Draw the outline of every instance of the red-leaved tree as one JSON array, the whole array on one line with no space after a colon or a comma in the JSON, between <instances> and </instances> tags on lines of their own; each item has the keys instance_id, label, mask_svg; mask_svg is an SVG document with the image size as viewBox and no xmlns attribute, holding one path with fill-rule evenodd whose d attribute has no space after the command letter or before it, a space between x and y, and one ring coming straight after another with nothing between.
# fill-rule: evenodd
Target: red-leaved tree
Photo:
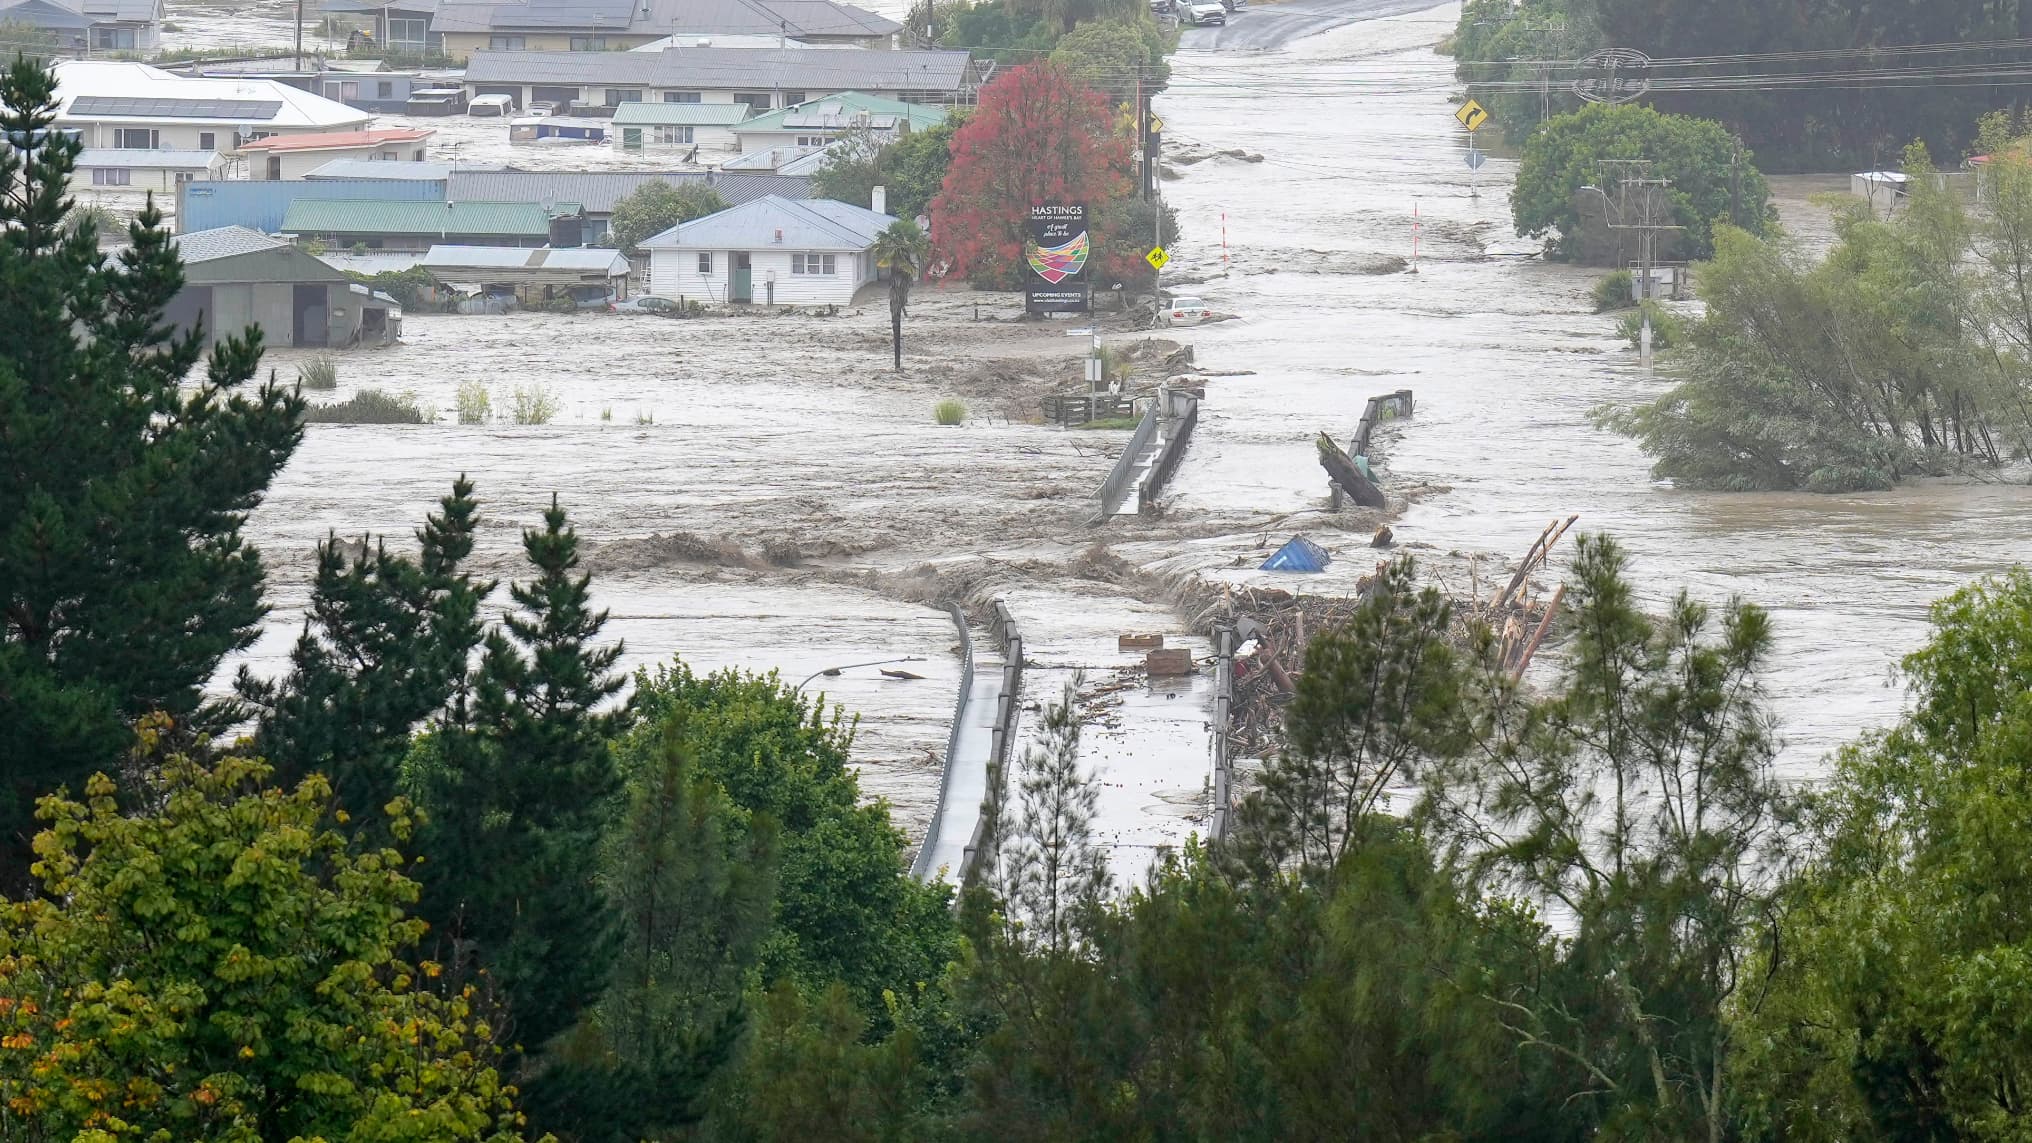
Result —
<instances>
[{"instance_id":1,"label":"red-leaved tree","mask_svg":"<svg viewBox=\"0 0 2032 1143\"><path fill-rule=\"evenodd\" d=\"M1020 283L1031 206L1056 202L1088 204L1090 224L1101 206L1132 190L1130 141L1118 133L1106 99L1047 60L1007 70L982 90L978 108L953 136L951 164L931 210L933 244L939 255L951 261L953 270L980 284L1008 288ZM1109 251L1103 235L1093 234L1100 275L1118 280L1131 270L1120 249Z\"/></svg>"}]
</instances>

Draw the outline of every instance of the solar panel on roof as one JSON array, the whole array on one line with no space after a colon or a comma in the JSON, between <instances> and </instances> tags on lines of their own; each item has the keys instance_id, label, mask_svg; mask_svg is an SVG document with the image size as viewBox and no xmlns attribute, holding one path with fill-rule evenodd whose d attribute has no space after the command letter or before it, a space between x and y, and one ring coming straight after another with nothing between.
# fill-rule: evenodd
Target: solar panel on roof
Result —
<instances>
[{"instance_id":1,"label":"solar panel on roof","mask_svg":"<svg viewBox=\"0 0 2032 1143\"><path fill-rule=\"evenodd\" d=\"M145 118L182 118L249 121L274 119L284 106L281 101L82 96L74 100L68 113L72 118L99 116Z\"/></svg>"}]
</instances>

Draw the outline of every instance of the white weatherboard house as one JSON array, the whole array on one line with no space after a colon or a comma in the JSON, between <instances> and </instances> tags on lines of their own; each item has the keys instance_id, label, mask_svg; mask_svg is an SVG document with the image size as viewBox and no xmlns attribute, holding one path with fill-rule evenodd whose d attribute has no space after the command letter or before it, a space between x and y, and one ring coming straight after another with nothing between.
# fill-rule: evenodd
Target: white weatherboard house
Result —
<instances>
[{"instance_id":1,"label":"white weatherboard house","mask_svg":"<svg viewBox=\"0 0 2032 1143\"><path fill-rule=\"evenodd\" d=\"M246 141L277 135L363 130L373 115L272 80L200 78L176 75L141 63L66 59L55 64L60 104L57 126L78 131L84 147L102 149L230 152Z\"/></svg>"},{"instance_id":2,"label":"white weatherboard house","mask_svg":"<svg viewBox=\"0 0 2032 1143\"><path fill-rule=\"evenodd\" d=\"M778 304L845 304L877 275L870 251L877 235L896 220L892 216L833 200L794 201L771 195L677 226L641 244L650 255L650 292L656 296L722 302Z\"/></svg>"}]
</instances>

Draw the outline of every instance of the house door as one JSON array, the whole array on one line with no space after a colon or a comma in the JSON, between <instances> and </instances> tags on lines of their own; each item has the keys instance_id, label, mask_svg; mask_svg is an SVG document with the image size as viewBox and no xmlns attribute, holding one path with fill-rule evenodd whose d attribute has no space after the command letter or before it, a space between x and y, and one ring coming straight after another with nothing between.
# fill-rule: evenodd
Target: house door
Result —
<instances>
[{"instance_id":1,"label":"house door","mask_svg":"<svg viewBox=\"0 0 2032 1143\"><path fill-rule=\"evenodd\" d=\"M282 176L282 162L280 156L270 156L267 161L267 178L271 181L281 180Z\"/></svg>"},{"instance_id":2,"label":"house door","mask_svg":"<svg viewBox=\"0 0 2032 1143\"><path fill-rule=\"evenodd\" d=\"M749 253L736 251L731 258L731 278L729 295L730 301L737 303L752 303L752 267Z\"/></svg>"},{"instance_id":3,"label":"house door","mask_svg":"<svg viewBox=\"0 0 2032 1143\"><path fill-rule=\"evenodd\" d=\"M329 319L326 307L327 287L321 285L294 285L293 290L292 305L293 317L293 346L324 346L329 341Z\"/></svg>"}]
</instances>

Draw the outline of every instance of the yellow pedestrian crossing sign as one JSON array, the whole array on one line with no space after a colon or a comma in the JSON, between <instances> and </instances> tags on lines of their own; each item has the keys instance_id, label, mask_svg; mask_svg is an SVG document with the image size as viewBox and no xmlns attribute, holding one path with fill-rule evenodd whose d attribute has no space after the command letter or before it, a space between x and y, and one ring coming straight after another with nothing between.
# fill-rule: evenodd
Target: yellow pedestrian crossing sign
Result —
<instances>
[{"instance_id":1,"label":"yellow pedestrian crossing sign","mask_svg":"<svg viewBox=\"0 0 2032 1143\"><path fill-rule=\"evenodd\" d=\"M1169 254L1162 246L1151 248L1145 259L1155 270L1161 270L1169 261Z\"/></svg>"},{"instance_id":2,"label":"yellow pedestrian crossing sign","mask_svg":"<svg viewBox=\"0 0 2032 1143\"><path fill-rule=\"evenodd\" d=\"M1455 116L1458 121L1471 132L1479 129L1489 120L1490 116L1486 109L1473 99L1469 99L1457 110Z\"/></svg>"}]
</instances>

